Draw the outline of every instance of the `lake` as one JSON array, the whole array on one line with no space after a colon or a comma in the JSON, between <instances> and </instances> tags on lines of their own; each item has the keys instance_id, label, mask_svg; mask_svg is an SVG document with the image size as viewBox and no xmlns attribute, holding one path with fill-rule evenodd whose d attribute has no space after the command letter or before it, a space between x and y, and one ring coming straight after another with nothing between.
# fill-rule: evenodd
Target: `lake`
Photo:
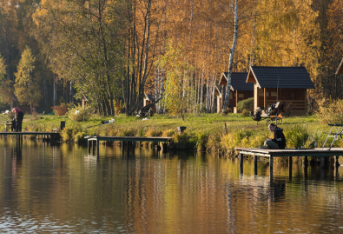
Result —
<instances>
[{"instance_id":1,"label":"lake","mask_svg":"<svg viewBox=\"0 0 343 234\"><path fill-rule=\"evenodd\" d=\"M134 152L122 153L120 147L100 146L100 158L88 155L86 147L69 144L52 146L39 141L24 140L22 146L18 145L14 137L0 138L0 232L10 232L41 233L45 232L68 233L234 233L343 233L343 166L336 169L332 167L322 169L318 166L308 167L306 175L302 165L293 162L291 179L289 176L287 163L274 162L274 178L270 182L268 160L258 162L257 175L254 175L253 160L244 160L244 172L240 175L238 159L223 158L208 154L199 154L195 152L183 152L163 154L146 148L136 148Z\"/></svg>"}]
</instances>

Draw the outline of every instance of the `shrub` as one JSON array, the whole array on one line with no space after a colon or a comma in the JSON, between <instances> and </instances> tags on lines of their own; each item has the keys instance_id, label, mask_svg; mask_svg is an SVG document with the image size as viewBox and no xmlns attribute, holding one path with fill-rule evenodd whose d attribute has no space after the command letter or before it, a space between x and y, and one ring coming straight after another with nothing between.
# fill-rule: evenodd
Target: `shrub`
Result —
<instances>
[{"instance_id":1,"label":"shrub","mask_svg":"<svg viewBox=\"0 0 343 234\"><path fill-rule=\"evenodd\" d=\"M185 132L181 134L177 134L176 137L175 142L177 143L177 147L179 150L194 149L196 145L198 139L196 138L198 137L193 134L189 134Z\"/></svg>"},{"instance_id":2,"label":"shrub","mask_svg":"<svg viewBox=\"0 0 343 234\"><path fill-rule=\"evenodd\" d=\"M166 129L168 130L164 130L162 134L163 137L173 137L173 136L175 133L175 131L170 129Z\"/></svg>"},{"instance_id":3,"label":"shrub","mask_svg":"<svg viewBox=\"0 0 343 234\"><path fill-rule=\"evenodd\" d=\"M254 105L254 98L252 97L253 98L249 98L241 101L237 103L237 111L240 112L241 112L246 109L250 111L253 111Z\"/></svg>"},{"instance_id":4,"label":"shrub","mask_svg":"<svg viewBox=\"0 0 343 234\"><path fill-rule=\"evenodd\" d=\"M146 131L146 136L149 137L158 137L162 135L162 131L161 130L151 129L149 128L147 132Z\"/></svg>"},{"instance_id":5,"label":"shrub","mask_svg":"<svg viewBox=\"0 0 343 234\"><path fill-rule=\"evenodd\" d=\"M82 108L79 104L79 106L72 108L69 112L68 117L74 121L79 122L83 121L87 121L91 116L91 107Z\"/></svg>"},{"instance_id":6,"label":"shrub","mask_svg":"<svg viewBox=\"0 0 343 234\"><path fill-rule=\"evenodd\" d=\"M337 101L329 100L324 100L320 101L322 102L320 106L319 104L319 111L318 109L317 115L322 123L332 123L343 124L343 100L335 100Z\"/></svg>"},{"instance_id":7,"label":"shrub","mask_svg":"<svg viewBox=\"0 0 343 234\"><path fill-rule=\"evenodd\" d=\"M67 108L66 104L64 103L62 103L58 106L56 106L52 107L53 111L56 116L62 116L66 114Z\"/></svg>"},{"instance_id":8,"label":"shrub","mask_svg":"<svg viewBox=\"0 0 343 234\"><path fill-rule=\"evenodd\" d=\"M76 133L73 137L75 143L78 143L85 142L86 144L87 140L83 137L87 136L87 133L85 132L80 132Z\"/></svg>"},{"instance_id":9,"label":"shrub","mask_svg":"<svg viewBox=\"0 0 343 234\"><path fill-rule=\"evenodd\" d=\"M241 114L242 116L246 116L245 117L250 115L250 110L246 109L244 109Z\"/></svg>"},{"instance_id":10,"label":"shrub","mask_svg":"<svg viewBox=\"0 0 343 234\"><path fill-rule=\"evenodd\" d=\"M234 148L237 147L245 147L249 148L251 144L250 145L252 138L253 140L253 134L254 132L255 131L242 129L243 130L238 130L236 131L223 136L222 140L222 144L227 153L231 154L235 152Z\"/></svg>"},{"instance_id":11,"label":"shrub","mask_svg":"<svg viewBox=\"0 0 343 234\"><path fill-rule=\"evenodd\" d=\"M222 134L218 132L214 132L208 136L207 148L211 150L209 151L212 153L216 153L220 151L221 149Z\"/></svg>"},{"instance_id":12,"label":"shrub","mask_svg":"<svg viewBox=\"0 0 343 234\"><path fill-rule=\"evenodd\" d=\"M118 136L135 136L137 132L136 128L126 128L118 130Z\"/></svg>"},{"instance_id":13,"label":"shrub","mask_svg":"<svg viewBox=\"0 0 343 234\"><path fill-rule=\"evenodd\" d=\"M63 141L70 141L72 139L73 129L74 128L69 128L67 127L63 129L60 134L62 138Z\"/></svg>"},{"instance_id":14,"label":"shrub","mask_svg":"<svg viewBox=\"0 0 343 234\"><path fill-rule=\"evenodd\" d=\"M297 148L302 147L306 145L310 137L310 135L308 130L309 129L304 126L295 125L290 128L289 128L287 132L284 132L286 139L286 147L289 148Z\"/></svg>"},{"instance_id":15,"label":"shrub","mask_svg":"<svg viewBox=\"0 0 343 234\"><path fill-rule=\"evenodd\" d=\"M206 149L209 137L209 133L205 132L203 132L198 134L197 149L199 151L205 151Z\"/></svg>"}]
</instances>

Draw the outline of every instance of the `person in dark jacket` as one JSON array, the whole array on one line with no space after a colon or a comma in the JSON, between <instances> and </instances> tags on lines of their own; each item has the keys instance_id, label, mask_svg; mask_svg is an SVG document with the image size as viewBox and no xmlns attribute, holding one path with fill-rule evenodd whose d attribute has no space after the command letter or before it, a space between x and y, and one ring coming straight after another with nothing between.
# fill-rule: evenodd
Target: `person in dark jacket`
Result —
<instances>
[{"instance_id":1,"label":"person in dark jacket","mask_svg":"<svg viewBox=\"0 0 343 234\"><path fill-rule=\"evenodd\" d=\"M264 146L265 146L272 149L285 149L286 145L286 139L283 133L283 129L276 127L278 126L272 123L268 127L269 130L274 133L273 139L267 139L264 144Z\"/></svg>"},{"instance_id":2,"label":"person in dark jacket","mask_svg":"<svg viewBox=\"0 0 343 234\"><path fill-rule=\"evenodd\" d=\"M15 106L12 110L12 111L15 115L15 129L13 130L20 132L22 131L22 123L24 115L24 114L21 109L20 109L16 107Z\"/></svg>"}]
</instances>

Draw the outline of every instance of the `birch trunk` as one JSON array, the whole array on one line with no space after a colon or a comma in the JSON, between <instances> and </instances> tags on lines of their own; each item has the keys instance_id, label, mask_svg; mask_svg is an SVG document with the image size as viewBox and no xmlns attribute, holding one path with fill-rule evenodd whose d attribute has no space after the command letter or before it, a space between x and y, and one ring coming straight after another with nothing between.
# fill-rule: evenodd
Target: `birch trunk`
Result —
<instances>
[{"instance_id":1,"label":"birch trunk","mask_svg":"<svg viewBox=\"0 0 343 234\"><path fill-rule=\"evenodd\" d=\"M238 0L235 0L235 4L233 7L232 5L234 17L234 32L232 48L231 48L229 61L228 72L228 80L227 84L225 100L223 108L222 112L223 111L225 111L228 107L230 92L231 81L232 75L232 69L233 59L237 41L238 21Z\"/></svg>"}]
</instances>

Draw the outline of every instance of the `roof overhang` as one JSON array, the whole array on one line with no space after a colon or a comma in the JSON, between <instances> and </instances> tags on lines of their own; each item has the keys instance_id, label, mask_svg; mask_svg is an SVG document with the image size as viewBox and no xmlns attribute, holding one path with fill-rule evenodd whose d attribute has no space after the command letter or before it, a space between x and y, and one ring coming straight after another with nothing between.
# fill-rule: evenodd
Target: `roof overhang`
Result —
<instances>
[{"instance_id":1,"label":"roof overhang","mask_svg":"<svg viewBox=\"0 0 343 234\"><path fill-rule=\"evenodd\" d=\"M260 89L261 87L261 86L258 81L256 76L253 71L252 67L250 66L248 74L246 81L246 83L253 83L255 84L256 83Z\"/></svg>"},{"instance_id":2,"label":"roof overhang","mask_svg":"<svg viewBox=\"0 0 343 234\"><path fill-rule=\"evenodd\" d=\"M219 82L219 85L227 85L228 79L225 74L226 73L222 72Z\"/></svg>"},{"instance_id":3,"label":"roof overhang","mask_svg":"<svg viewBox=\"0 0 343 234\"><path fill-rule=\"evenodd\" d=\"M216 95L220 97L222 97L222 95L220 91L217 86L215 86L214 93Z\"/></svg>"},{"instance_id":4,"label":"roof overhang","mask_svg":"<svg viewBox=\"0 0 343 234\"><path fill-rule=\"evenodd\" d=\"M148 100L149 102L150 100L147 94L144 92L144 99Z\"/></svg>"},{"instance_id":5,"label":"roof overhang","mask_svg":"<svg viewBox=\"0 0 343 234\"><path fill-rule=\"evenodd\" d=\"M342 59L336 72L336 75L341 74L343 74L343 59Z\"/></svg>"}]
</instances>

